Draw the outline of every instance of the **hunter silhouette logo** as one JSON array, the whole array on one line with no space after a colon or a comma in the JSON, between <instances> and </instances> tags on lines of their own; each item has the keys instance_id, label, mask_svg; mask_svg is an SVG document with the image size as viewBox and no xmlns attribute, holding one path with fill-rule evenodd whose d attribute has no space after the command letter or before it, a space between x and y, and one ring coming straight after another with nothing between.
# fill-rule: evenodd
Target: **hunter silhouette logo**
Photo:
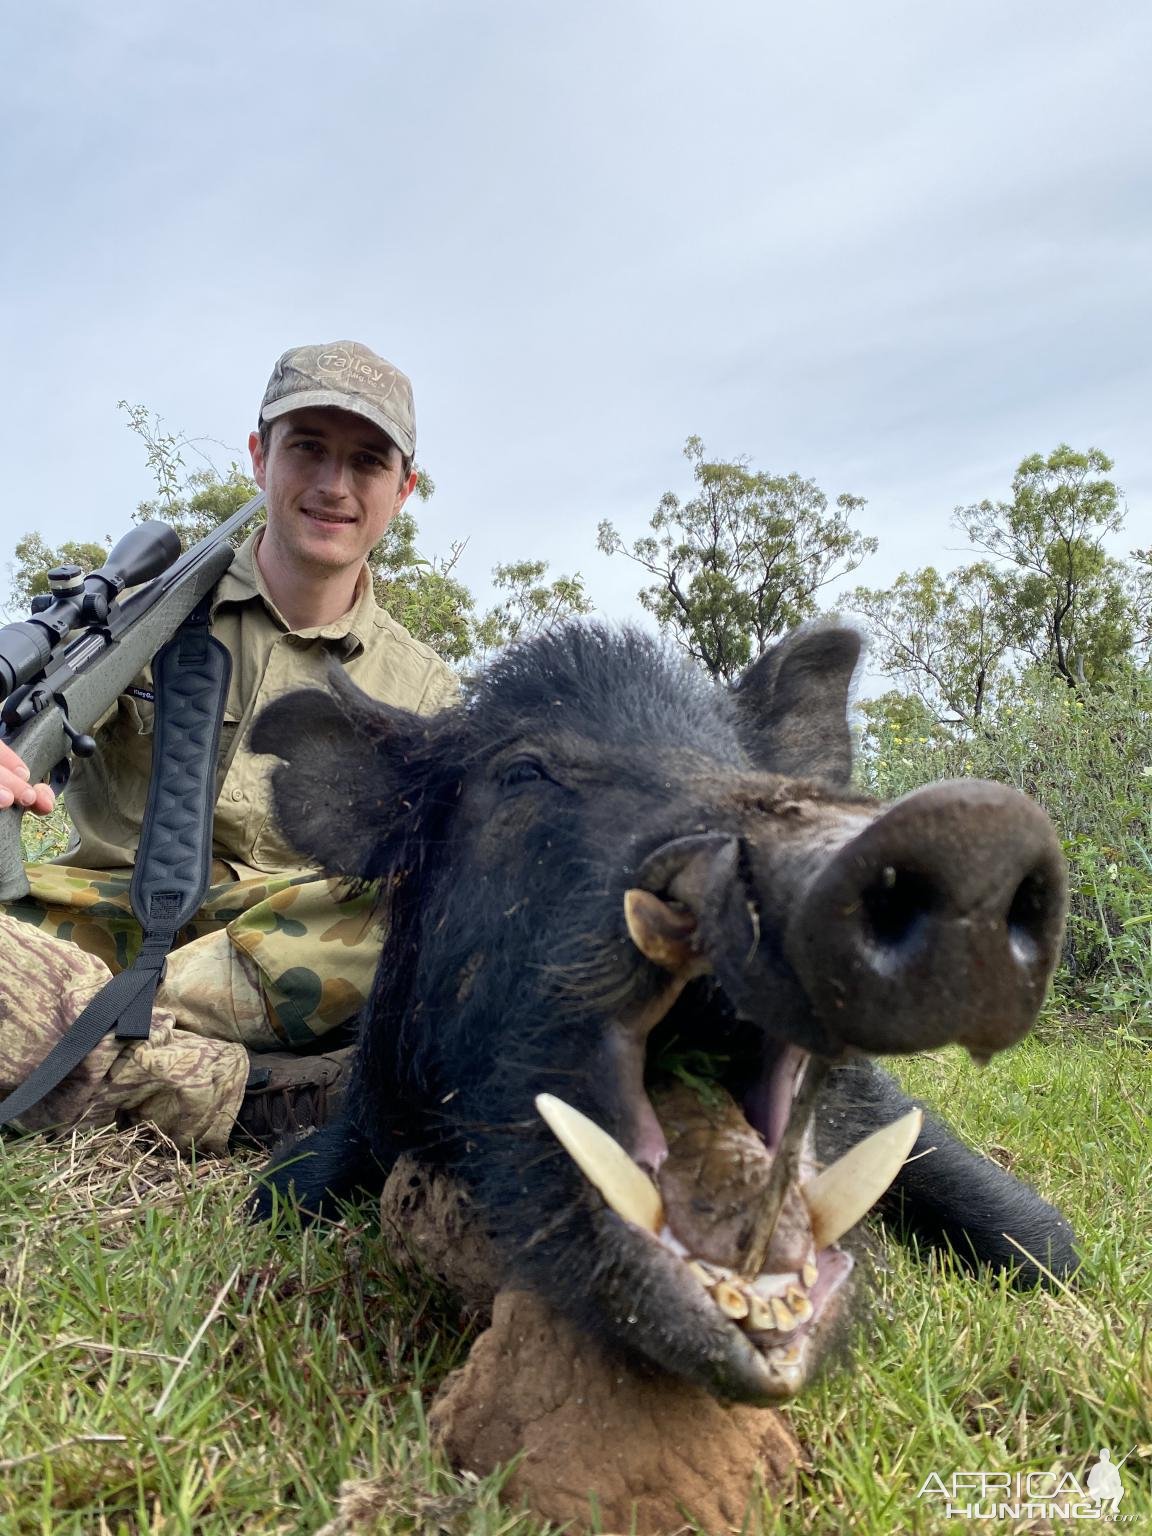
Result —
<instances>
[{"instance_id":1,"label":"hunter silhouette logo","mask_svg":"<svg viewBox=\"0 0 1152 1536\"><path fill-rule=\"evenodd\" d=\"M1099 1455L1099 1460L1088 1472L1085 1485L1089 1494L1096 1499L1100 1506L1109 1505L1113 1514L1118 1514L1120 1502L1124 1495L1124 1490L1119 1470L1123 1462L1114 1465L1111 1461L1109 1448L1101 1448Z\"/></svg>"}]
</instances>

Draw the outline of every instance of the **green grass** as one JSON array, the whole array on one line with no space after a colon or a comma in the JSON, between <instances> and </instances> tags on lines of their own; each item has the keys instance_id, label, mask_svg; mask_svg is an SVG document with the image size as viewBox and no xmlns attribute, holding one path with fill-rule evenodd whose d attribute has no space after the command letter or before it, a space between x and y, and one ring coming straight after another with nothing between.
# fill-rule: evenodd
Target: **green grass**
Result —
<instances>
[{"instance_id":1,"label":"green grass","mask_svg":"<svg viewBox=\"0 0 1152 1536\"><path fill-rule=\"evenodd\" d=\"M1081 1478L1104 1444L1118 1457L1138 1446L1127 1464L1125 1513L1152 1517L1152 1196L1147 1172L1152 1164L1152 1052L1146 1043L1051 1024L981 1074L958 1051L908 1062L901 1074L912 1091L941 1106L970 1142L1026 1178L1068 1213L1080 1237L1086 1271L1074 1290L1026 1295L955 1273L949 1262L921 1265L890 1243L877 1281L878 1313L856 1350L853 1376L828 1379L790 1413L813 1464L802 1495L804 1522L785 1510L774 1527L776 1531L853 1529L867 1532L956 1530L961 1522L931 1519L915 1497L929 1473L1064 1470Z\"/></svg>"},{"instance_id":2,"label":"green grass","mask_svg":"<svg viewBox=\"0 0 1152 1536\"><path fill-rule=\"evenodd\" d=\"M439 1383L469 1346L445 1300L402 1281L366 1207L339 1226L305 1232L249 1227L241 1211L253 1165L238 1160L185 1162L140 1132L79 1133L64 1141L5 1140L0 1152L0 1529L8 1536L36 1533L319 1533L389 1532L530 1533L543 1528L499 1507L497 1478L481 1484L439 1469L429 1451L423 1413ZM765 1514L770 1532L959 1530L918 1505L916 1492L930 1473L1066 1469L1082 1477L1102 1444L1128 1459L1123 1513L1152 1519L1152 1193L1149 1188L1152 1051L1139 1039L1051 1023L982 1073L957 1051L904 1064L909 1086L942 1106L973 1144L1011 1165L1067 1210L1082 1235L1087 1273L1075 1291L1020 1296L884 1246L873 1312L850 1369L830 1375L788 1413L809 1457L795 1503Z\"/></svg>"}]
</instances>

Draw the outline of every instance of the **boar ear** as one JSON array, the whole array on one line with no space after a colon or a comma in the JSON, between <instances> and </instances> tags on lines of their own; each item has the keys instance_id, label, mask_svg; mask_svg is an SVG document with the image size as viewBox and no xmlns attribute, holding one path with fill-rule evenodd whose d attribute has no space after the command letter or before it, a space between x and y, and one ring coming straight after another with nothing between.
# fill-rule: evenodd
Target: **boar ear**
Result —
<instances>
[{"instance_id":1,"label":"boar ear","mask_svg":"<svg viewBox=\"0 0 1152 1536\"><path fill-rule=\"evenodd\" d=\"M329 874L366 877L381 833L396 820L401 765L417 725L418 717L382 704L360 691L335 664L329 674L329 692L311 689L290 692L260 711L251 736L252 751L281 758L272 773L273 812L282 833L307 863L314 863Z\"/></svg>"},{"instance_id":2,"label":"boar ear","mask_svg":"<svg viewBox=\"0 0 1152 1536\"><path fill-rule=\"evenodd\" d=\"M861 636L852 629L830 625L814 625L794 632L754 662L735 687L738 727L745 748L758 768L794 777L818 777L838 786L847 785L852 772L852 741L847 717L852 680L861 654Z\"/></svg>"}]
</instances>

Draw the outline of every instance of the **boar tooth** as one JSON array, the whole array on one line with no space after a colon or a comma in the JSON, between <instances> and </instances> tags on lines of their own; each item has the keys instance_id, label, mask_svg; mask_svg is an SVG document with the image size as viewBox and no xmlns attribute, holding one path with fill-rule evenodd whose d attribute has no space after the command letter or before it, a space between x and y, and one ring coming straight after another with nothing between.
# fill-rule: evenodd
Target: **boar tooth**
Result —
<instances>
[{"instance_id":1,"label":"boar tooth","mask_svg":"<svg viewBox=\"0 0 1152 1536\"><path fill-rule=\"evenodd\" d=\"M690 1273L705 1289L711 1289L716 1282L718 1277L715 1272L709 1272L708 1268L696 1261L690 1261L687 1266Z\"/></svg>"},{"instance_id":2,"label":"boar tooth","mask_svg":"<svg viewBox=\"0 0 1152 1536\"><path fill-rule=\"evenodd\" d=\"M810 1289L815 1285L819 1275L818 1267L814 1261L808 1259L802 1267L801 1275L804 1285Z\"/></svg>"},{"instance_id":3,"label":"boar tooth","mask_svg":"<svg viewBox=\"0 0 1152 1536\"><path fill-rule=\"evenodd\" d=\"M788 1333L794 1331L799 1324L800 1319L795 1316L787 1304L781 1298L773 1297L770 1303L775 1328L781 1332Z\"/></svg>"},{"instance_id":4,"label":"boar tooth","mask_svg":"<svg viewBox=\"0 0 1152 1536\"><path fill-rule=\"evenodd\" d=\"M764 1271L752 1283L753 1288L761 1297L768 1298L774 1295L783 1295L788 1288L795 1285L799 1277L796 1272L769 1273Z\"/></svg>"},{"instance_id":5,"label":"boar tooth","mask_svg":"<svg viewBox=\"0 0 1152 1536\"><path fill-rule=\"evenodd\" d=\"M716 1284L711 1293L712 1297L720 1311L726 1316L734 1320L741 1320L749 1315L749 1299L738 1287L729 1281L723 1280Z\"/></svg>"},{"instance_id":6,"label":"boar tooth","mask_svg":"<svg viewBox=\"0 0 1152 1536\"><path fill-rule=\"evenodd\" d=\"M914 1108L898 1120L871 1134L803 1186L802 1191L811 1218L814 1242L819 1249L834 1243L855 1225L889 1188L914 1145L922 1124L922 1110Z\"/></svg>"},{"instance_id":7,"label":"boar tooth","mask_svg":"<svg viewBox=\"0 0 1152 1536\"><path fill-rule=\"evenodd\" d=\"M535 1100L536 1109L586 1178L599 1192L613 1211L624 1219L656 1235L664 1224L663 1205L659 1190L612 1137L587 1116L553 1095L540 1093Z\"/></svg>"},{"instance_id":8,"label":"boar tooth","mask_svg":"<svg viewBox=\"0 0 1152 1536\"><path fill-rule=\"evenodd\" d=\"M754 1292L748 1295L749 1312L748 1317L749 1327L754 1331L770 1331L776 1328L775 1318L770 1303Z\"/></svg>"},{"instance_id":9,"label":"boar tooth","mask_svg":"<svg viewBox=\"0 0 1152 1536\"><path fill-rule=\"evenodd\" d=\"M789 1287L785 1300L793 1315L800 1324L810 1320L814 1311L813 1305L807 1295L797 1287Z\"/></svg>"}]
</instances>

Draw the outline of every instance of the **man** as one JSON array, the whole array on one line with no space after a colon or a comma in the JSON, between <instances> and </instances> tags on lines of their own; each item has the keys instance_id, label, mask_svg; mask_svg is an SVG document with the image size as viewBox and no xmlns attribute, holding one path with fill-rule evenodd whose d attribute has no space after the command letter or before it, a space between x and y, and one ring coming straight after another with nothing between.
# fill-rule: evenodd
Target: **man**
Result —
<instances>
[{"instance_id":1,"label":"man","mask_svg":"<svg viewBox=\"0 0 1152 1536\"><path fill-rule=\"evenodd\" d=\"M28 1128L62 1123L152 1120L178 1144L220 1151L238 1126L259 1140L322 1118L348 1053L325 1049L354 1018L369 989L379 949L370 902L303 868L270 816L269 759L253 756L247 744L254 717L266 702L297 686L324 686L334 658L365 691L390 704L430 714L455 700L456 675L376 605L366 558L415 488L415 428L409 380L360 343L291 349L275 365L249 445L255 479L267 496L267 523L249 536L213 595L211 628L233 657L217 774L212 883L194 922L182 934L157 993L149 1041L127 1044L108 1037L65 1082L22 1120ZM0 915L0 1096L22 1081L114 971L131 962L141 939L127 896L150 774L153 699L150 674L130 686L97 728L98 754L75 762L67 799L77 836L61 862L28 868L30 895ZM29 784L25 765L0 743L0 808L16 801L43 815L52 807L51 790Z\"/></svg>"}]
</instances>

